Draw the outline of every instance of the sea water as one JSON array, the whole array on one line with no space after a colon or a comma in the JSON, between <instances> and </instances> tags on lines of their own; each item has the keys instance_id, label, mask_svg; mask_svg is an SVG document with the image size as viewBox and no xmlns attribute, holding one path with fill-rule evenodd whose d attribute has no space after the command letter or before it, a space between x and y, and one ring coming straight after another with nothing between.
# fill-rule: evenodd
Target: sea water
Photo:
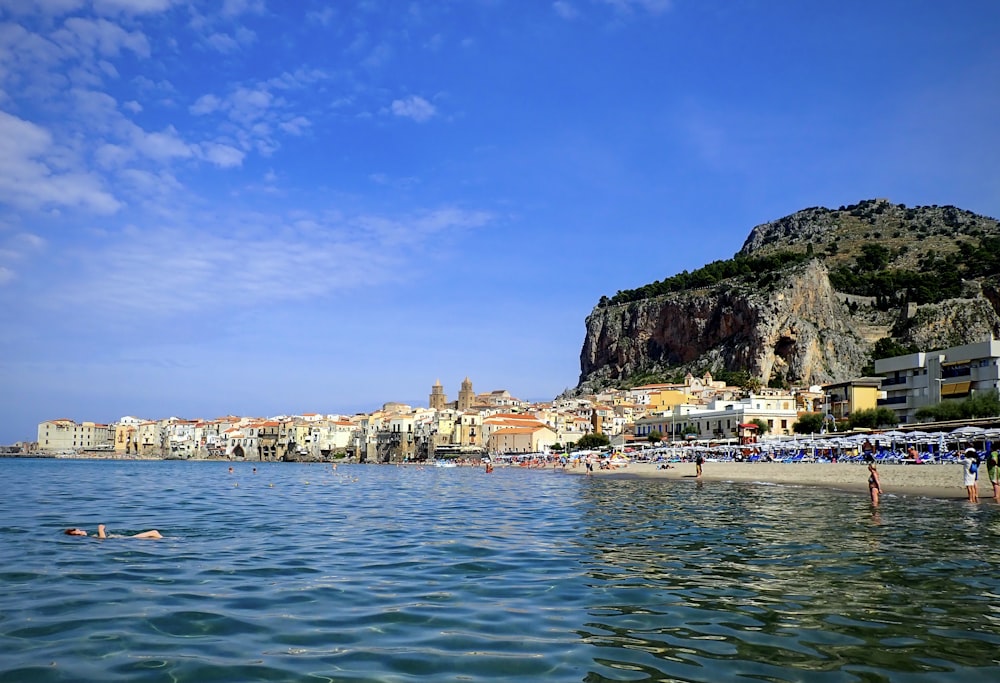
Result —
<instances>
[{"instance_id":1,"label":"sea water","mask_svg":"<svg viewBox=\"0 0 1000 683\"><path fill-rule=\"evenodd\" d=\"M861 493L735 483L611 479L514 468L455 468L242 463L195 462L0 460L0 681L710 681L983 681L1000 675L1000 510L994 505L888 496L876 511ZM118 537L157 527L164 540L78 538L62 534L70 526L94 531L100 522Z\"/></svg>"}]
</instances>

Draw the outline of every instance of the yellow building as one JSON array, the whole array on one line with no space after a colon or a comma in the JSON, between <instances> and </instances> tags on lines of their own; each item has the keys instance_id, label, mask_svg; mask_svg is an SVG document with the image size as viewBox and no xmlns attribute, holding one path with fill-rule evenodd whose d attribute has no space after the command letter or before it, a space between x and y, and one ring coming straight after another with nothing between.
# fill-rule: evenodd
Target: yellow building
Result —
<instances>
[{"instance_id":1,"label":"yellow building","mask_svg":"<svg viewBox=\"0 0 1000 683\"><path fill-rule=\"evenodd\" d=\"M882 394L881 387L882 377L862 377L838 383L824 385L823 388L826 395L826 402L827 414L831 415L837 420L847 420L854 411L874 409L878 407L878 400Z\"/></svg>"},{"instance_id":2,"label":"yellow building","mask_svg":"<svg viewBox=\"0 0 1000 683\"><path fill-rule=\"evenodd\" d=\"M649 394L649 402L646 407L648 411L653 412L667 410L686 403L690 398L682 390L666 390L654 391Z\"/></svg>"}]
</instances>

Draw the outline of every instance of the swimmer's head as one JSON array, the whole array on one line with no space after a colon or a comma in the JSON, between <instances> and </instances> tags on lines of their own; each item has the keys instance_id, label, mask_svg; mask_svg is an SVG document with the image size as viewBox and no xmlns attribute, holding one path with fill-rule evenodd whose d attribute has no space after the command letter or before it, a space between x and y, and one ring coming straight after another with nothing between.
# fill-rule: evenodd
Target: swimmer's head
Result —
<instances>
[{"instance_id":1,"label":"swimmer's head","mask_svg":"<svg viewBox=\"0 0 1000 683\"><path fill-rule=\"evenodd\" d=\"M86 531L81 529L75 528L65 529L65 535L78 536L86 536L88 535Z\"/></svg>"}]
</instances>

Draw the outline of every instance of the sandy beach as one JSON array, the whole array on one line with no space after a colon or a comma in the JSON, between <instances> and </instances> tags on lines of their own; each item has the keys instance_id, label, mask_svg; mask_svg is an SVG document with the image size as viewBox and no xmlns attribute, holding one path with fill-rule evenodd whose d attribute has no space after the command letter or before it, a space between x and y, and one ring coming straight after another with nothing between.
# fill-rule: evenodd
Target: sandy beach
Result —
<instances>
[{"instance_id":1,"label":"sandy beach","mask_svg":"<svg viewBox=\"0 0 1000 683\"><path fill-rule=\"evenodd\" d=\"M788 485L815 486L862 492L867 490L867 466L854 463L763 463L705 462L702 481L754 481ZM959 464L921 465L882 465L878 468L884 494L965 500L966 492L962 482L964 468ZM662 478L695 481L695 463L672 463L670 469L662 470L652 463L632 463L612 470L595 469L593 476L628 478ZM981 504L993 504L992 489L984 467L980 473L979 490ZM585 468L566 468L567 473L586 474Z\"/></svg>"}]
</instances>

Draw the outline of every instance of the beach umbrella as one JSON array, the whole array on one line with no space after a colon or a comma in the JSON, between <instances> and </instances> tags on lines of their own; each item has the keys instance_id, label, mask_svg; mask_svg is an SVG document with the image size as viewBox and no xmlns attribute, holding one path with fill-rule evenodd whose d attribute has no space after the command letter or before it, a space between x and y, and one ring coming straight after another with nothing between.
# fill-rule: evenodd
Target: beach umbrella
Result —
<instances>
[{"instance_id":1,"label":"beach umbrella","mask_svg":"<svg viewBox=\"0 0 1000 683\"><path fill-rule=\"evenodd\" d=\"M986 429L975 426L967 425L951 431L950 434L962 437L976 437L985 433Z\"/></svg>"},{"instance_id":2,"label":"beach umbrella","mask_svg":"<svg viewBox=\"0 0 1000 683\"><path fill-rule=\"evenodd\" d=\"M968 425L951 431L949 435L954 437L959 446L964 442L969 443L976 441L982 440L986 430L984 428Z\"/></svg>"}]
</instances>

